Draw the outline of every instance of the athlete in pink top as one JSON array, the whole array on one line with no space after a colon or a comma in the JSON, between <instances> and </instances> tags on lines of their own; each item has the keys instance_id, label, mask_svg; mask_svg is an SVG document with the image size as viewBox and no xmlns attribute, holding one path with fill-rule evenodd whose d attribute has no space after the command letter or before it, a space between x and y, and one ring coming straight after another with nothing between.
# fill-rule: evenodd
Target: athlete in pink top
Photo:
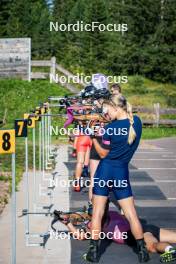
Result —
<instances>
[{"instance_id":1,"label":"athlete in pink top","mask_svg":"<svg viewBox=\"0 0 176 264\"><path fill-rule=\"evenodd\" d=\"M163 263L172 261L176 260L176 249L171 244L176 244L176 232L171 230L164 229L153 225L147 224L145 220L145 223L141 222L144 232L144 239L147 248L149 252L154 253L162 253L160 256L160 261ZM112 239L115 243L120 244L128 244L134 246L135 244L135 240L130 230L130 226L128 222L124 216L119 214L117 211L108 210L107 208L102 222L102 229L103 235L101 239L105 238ZM68 229L74 239L83 240L90 238L91 216L86 212L70 212L66 213L59 211L54 211L54 219L52 222L52 228L55 232L56 230L53 226L55 222L60 221L67 226Z\"/></svg>"}]
</instances>

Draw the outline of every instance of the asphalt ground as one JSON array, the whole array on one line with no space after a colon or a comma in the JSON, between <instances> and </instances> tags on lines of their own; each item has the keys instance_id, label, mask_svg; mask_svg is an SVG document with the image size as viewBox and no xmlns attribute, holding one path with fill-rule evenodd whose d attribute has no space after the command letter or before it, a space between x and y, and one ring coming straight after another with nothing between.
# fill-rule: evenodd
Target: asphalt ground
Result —
<instances>
[{"instance_id":1,"label":"asphalt ground","mask_svg":"<svg viewBox=\"0 0 176 264\"><path fill-rule=\"evenodd\" d=\"M141 145L131 161L130 168L130 177L137 211L140 218L147 220L148 223L156 225L163 228L176 229L176 209L175 211L176 203L176 138L168 138L164 139L145 141L145 143ZM119 245L113 242L105 240L101 242L101 257L99 263L106 264L116 263L125 264L134 263L134 264L138 263L137 255L135 254L134 250L126 245ZM71 240L71 264L80 264L85 262L82 258L83 253L85 253L88 247L89 241L83 241ZM86 205L88 200L88 190L84 187L81 193L75 193L70 188L70 204L71 210L79 209ZM70 178L73 175L75 166L75 160L69 154L69 159L65 164L69 172ZM151 254L150 264L155 264L159 263L159 254ZM114 210L118 210L116 206L113 202L113 197L109 207Z\"/></svg>"}]
</instances>

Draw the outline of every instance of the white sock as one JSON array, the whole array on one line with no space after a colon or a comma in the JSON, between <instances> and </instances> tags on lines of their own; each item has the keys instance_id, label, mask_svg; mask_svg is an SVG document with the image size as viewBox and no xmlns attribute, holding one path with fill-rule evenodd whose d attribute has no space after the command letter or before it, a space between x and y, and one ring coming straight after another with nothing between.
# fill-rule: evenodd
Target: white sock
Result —
<instances>
[{"instance_id":1,"label":"white sock","mask_svg":"<svg viewBox=\"0 0 176 264\"><path fill-rule=\"evenodd\" d=\"M173 246L169 246L171 245L168 246L165 248L165 252L168 252L172 250L173 248Z\"/></svg>"}]
</instances>

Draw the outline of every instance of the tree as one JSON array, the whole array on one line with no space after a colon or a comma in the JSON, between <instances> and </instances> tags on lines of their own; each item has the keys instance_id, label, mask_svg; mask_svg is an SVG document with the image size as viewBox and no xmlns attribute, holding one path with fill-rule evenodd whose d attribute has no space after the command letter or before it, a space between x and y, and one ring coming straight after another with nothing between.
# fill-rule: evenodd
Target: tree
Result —
<instances>
[{"instance_id":1,"label":"tree","mask_svg":"<svg viewBox=\"0 0 176 264\"><path fill-rule=\"evenodd\" d=\"M100 70L103 70L107 67L105 67L107 59L108 49L108 35L106 31L100 31L97 27L94 31L86 32L85 31L84 36L83 43L85 52L84 61L84 65L87 66L88 71L92 70L92 71L96 72ZM99 24L104 24L106 25L108 21L108 15L107 10L106 1L102 0L92 0L87 3L84 15L84 19L85 23L99 22Z\"/></svg>"},{"instance_id":2,"label":"tree","mask_svg":"<svg viewBox=\"0 0 176 264\"><path fill-rule=\"evenodd\" d=\"M167 82L176 82L176 55L175 57L176 51L175 45L176 39L176 2L173 0L165 0L160 2L160 6L161 7L159 14L160 19L157 27L155 32L150 40L146 44L146 50L148 55L148 59L149 63L144 68L143 74L144 74L148 77L158 81Z\"/></svg>"},{"instance_id":3,"label":"tree","mask_svg":"<svg viewBox=\"0 0 176 264\"><path fill-rule=\"evenodd\" d=\"M144 75L152 79L165 82L167 81L176 82L176 50L175 46L176 26L176 0L111 0L107 1L103 0L93 0L89 1L83 0L55 0L51 1L41 0L30 0L26 1L22 0L0 0L0 33L1 37L32 37L32 53L35 58L47 58L55 55L58 61L67 67L74 71L79 69L87 73L102 71L104 73L115 75L133 75L137 74ZM72 31L67 31L50 32L50 21L60 24L74 24L78 21L85 24L94 22L98 22L106 25L110 23L115 24L128 24L128 31L123 34L120 32L104 32L98 30L87 32L85 30L77 32Z\"/></svg>"},{"instance_id":4,"label":"tree","mask_svg":"<svg viewBox=\"0 0 176 264\"><path fill-rule=\"evenodd\" d=\"M12 1L13 0L0 0L0 37L5 37L7 34L7 22L9 18L9 11L10 5Z\"/></svg>"},{"instance_id":5,"label":"tree","mask_svg":"<svg viewBox=\"0 0 176 264\"><path fill-rule=\"evenodd\" d=\"M64 1L60 0L54 0L53 2L53 6L52 19L53 21L58 23L59 25L64 24L66 25L70 23L69 16L70 18L70 13L75 1L73 0L68 0ZM68 54L69 50L69 36L68 38L69 33L66 31L57 31L52 33L53 52L57 57L60 62L66 62L65 57Z\"/></svg>"},{"instance_id":6,"label":"tree","mask_svg":"<svg viewBox=\"0 0 176 264\"><path fill-rule=\"evenodd\" d=\"M28 37L32 38L32 55L37 58L45 56L50 56L51 50L51 40L50 36L49 27L50 15L48 7L45 0L30 0L26 1L20 0L17 1L13 0L10 6L9 15L7 26L7 36L12 37Z\"/></svg>"}]
</instances>

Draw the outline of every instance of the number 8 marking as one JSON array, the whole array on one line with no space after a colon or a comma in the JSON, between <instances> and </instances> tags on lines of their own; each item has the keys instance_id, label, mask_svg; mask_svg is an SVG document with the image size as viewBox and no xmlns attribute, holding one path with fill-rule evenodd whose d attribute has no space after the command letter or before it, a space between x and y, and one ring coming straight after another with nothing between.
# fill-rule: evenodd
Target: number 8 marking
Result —
<instances>
[{"instance_id":1,"label":"number 8 marking","mask_svg":"<svg viewBox=\"0 0 176 264\"><path fill-rule=\"evenodd\" d=\"M10 134L6 132L5 134L4 132L2 139L3 139L3 143L2 146L3 150L8 151L11 147L11 145L9 141L10 139Z\"/></svg>"}]
</instances>

